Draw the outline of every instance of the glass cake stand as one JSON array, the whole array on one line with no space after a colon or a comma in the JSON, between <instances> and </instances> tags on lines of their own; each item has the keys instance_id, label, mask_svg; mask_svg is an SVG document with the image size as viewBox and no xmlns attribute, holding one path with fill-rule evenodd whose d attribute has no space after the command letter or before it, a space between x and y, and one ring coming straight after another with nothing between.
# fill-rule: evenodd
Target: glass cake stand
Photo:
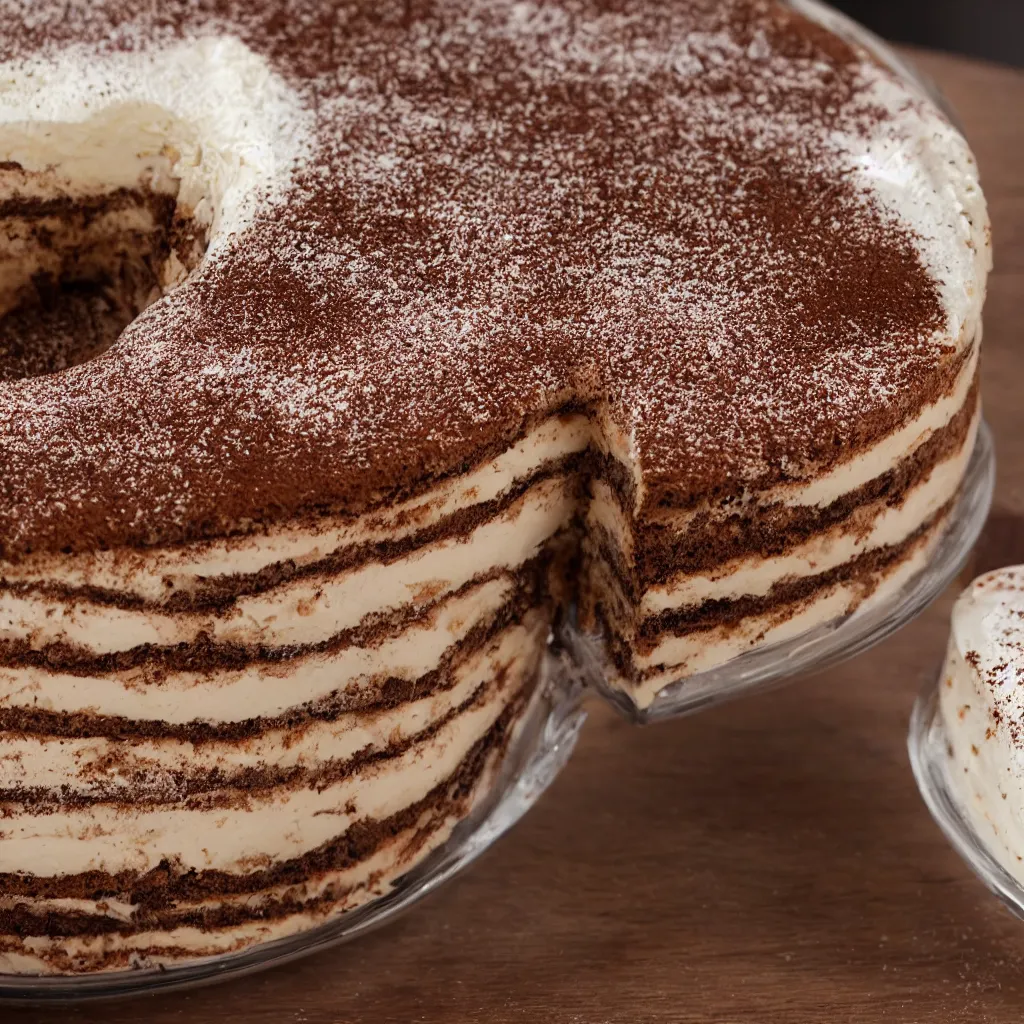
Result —
<instances>
[{"instance_id":1,"label":"glass cake stand","mask_svg":"<svg viewBox=\"0 0 1024 1024\"><path fill-rule=\"evenodd\" d=\"M985 885L1019 918L1024 919L1024 888L1002 865L995 854L974 826L951 778L947 734L939 706L940 677L932 681L915 702L908 737L908 751L917 786L930 813L953 847Z\"/></svg>"},{"instance_id":2,"label":"glass cake stand","mask_svg":"<svg viewBox=\"0 0 1024 1024\"><path fill-rule=\"evenodd\" d=\"M749 651L716 668L681 679L665 687L647 708L638 708L628 694L609 685L602 666L601 639L581 632L570 619L559 636L581 680L601 693L633 722L647 723L688 714L782 682L796 674L836 664L870 648L913 619L952 582L966 560L986 520L991 503L995 477L995 461L991 434L983 422L954 507L928 564L899 589L858 611L816 627L792 639Z\"/></svg>"},{"instance_id":3,"label":"glass cake stand","mask_svg":"<svg viewBox=\"0 0 1024 1024\"><path fill-rule=\"evenodd\" d=\"M200 985L248 974L297 959L358 937L390 921L473 862L484 851L519 820L551 784L567 762L586 716L581 707L582 688L568 678L554 654L545 656L538 690L519 724L491 790L466 819L458 824L448 841L397 882L389 893L322 926L239 952L176 966L134 969L79 976L44 976L0 975L0 1004L76 1001L111 998Z\"/></svg>"}]
</instances>

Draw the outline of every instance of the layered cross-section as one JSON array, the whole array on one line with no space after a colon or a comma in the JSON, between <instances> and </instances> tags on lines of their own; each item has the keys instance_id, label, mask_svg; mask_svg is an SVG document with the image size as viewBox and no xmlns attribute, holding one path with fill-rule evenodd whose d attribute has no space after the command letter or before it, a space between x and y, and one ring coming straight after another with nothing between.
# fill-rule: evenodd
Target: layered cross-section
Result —
<instances>
[{"instance_id":1,"label":"layered cross-section","mask_svg":"<svg viewBox=\"0 0 1024 1024\"><path fill-rule=\"evenodd\" d=\"M5 626L0 672L1 798L8 821L0 848L0 964L13 971L84 971L208 956L309 928L382 893L441 843L487 789L534 689L554 613L551 579L564 577L580 495L581 419L564 418L542 425L504 454L404 504L354 519L328 517L255 536L179 548L28 560L12 571L0 596Z\"/></svg>"},{"instance_id":2,"label":"layered cross-section","mask_svg":"<svg viewBox=\"0 0 1024 1024\"><path fill-rule=\"evenodd\" d=\"M607 675L643 709L666 685L720 665L754 648L781 642L887 597L924 567L944 529L974 447L979 420L977 344L968 344L952 363L931 404L884 439L829 465L796 468L798 480L726 498L676 504L639 493L624 465L594 481L585 524L581 618L585 628L605 638Z\"/></svg>"}]
</instances>

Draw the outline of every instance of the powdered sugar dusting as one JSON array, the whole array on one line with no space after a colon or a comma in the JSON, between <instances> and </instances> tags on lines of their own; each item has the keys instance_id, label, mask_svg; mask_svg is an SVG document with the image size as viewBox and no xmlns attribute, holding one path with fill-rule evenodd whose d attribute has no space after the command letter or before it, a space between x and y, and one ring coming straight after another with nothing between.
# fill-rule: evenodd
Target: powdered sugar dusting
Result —
<instances>
[{"instance_id":1,"label":"powdered sugar dusting","mask_svg":"<svg viewBox=\"0 0 1024 1024\"><path fill-rule=\"evenodd\" d=\"M230 37L268 63L295 98L309 137L308 153L289 139L281 151L299 154L284 191L259 193L250 219L187 284L145 312L102 358L56 375L11 383L0 392L1 520L6 549L182 538L321 505L355 508L458 466L566 401L603 405L631 439L650 491L676 500L737 490L806 470L891 430L944 385L957 339L945 294L911 230L857 177L853 140L886 136L916 159L904 138L917 122L886 113L911 102L887 71L866 63L844 43L768 0L494 2L490 0L326 5L313 0L185 3L99 2L60 21L56 2L0 4L7 52L59 52L72 38L105 53L190 47L195 40ZM962 225L935 219L935 245L966 246ZM878 80L886 82L886 109L879 108Z\"/></svg>"}]
</instances>

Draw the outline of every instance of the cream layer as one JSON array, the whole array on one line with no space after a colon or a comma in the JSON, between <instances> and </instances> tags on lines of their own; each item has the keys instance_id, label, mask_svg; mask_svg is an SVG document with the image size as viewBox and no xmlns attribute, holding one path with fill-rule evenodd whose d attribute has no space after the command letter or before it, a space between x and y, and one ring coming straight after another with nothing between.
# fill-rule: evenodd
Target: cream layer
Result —
<instances>
[{"instance_id":1,"label":"cream layer","mask_svg":"<svg viewBox=\"0 0 1024 1024\"><path fill-rule=\"evenodd\" d=\"M847 522L834 527L781 555L767 558L755 555L732 560L711 573L679 575L662 584L650 587L643 595L639 609L641 618L711 600L731 600L746 596L764 596L778 583L826 572L873 550L900 544L947 504L958 488L974 448L980 418L975 417L963 444L953 455L934 466L929 475L908 492L900 505L890 508L885 497L859 510ZM617 538L623 537L624 522L615 520L616 505L605 501L593 506L604 526Z\"/></svg>"},{"instance_id":2,"label":"cream layer","mask_svg":"<svg viewBox=\"0 0 1024 1024\"><path fill-rule=\"evenodd\" d=\"M487 572L518 567L538 553L543 543L569 521L578 504L574 480L551 478L540 481L500 515L480 525L467 537L452 537L420 548L391 563L371 562L333 576L302 577L255 595L240 597L226 613L161 612L153 609L125 609L79 601L68 602L40 594L0 593L0 639L27 639L35 648L62 641L97 655L127 650L144 645L167 646L195 641L202 633L216 641L271 647L323 643L342 630L356 626L368 616L401 608L423 606Z\"/></svg>"},{"instance_id":3,"label":"cream layer","mask_svg":"<svg viewBox=\"0 0 1024 1024\"><path fill-rule=\"evenodd\" d=\"M715 668L748 651L792 639L809 630L852 613L867 611L896 592L928 564L946 526L947 518L943 516L895 567L868 578L826 585L807 598L764 614L748 616L735 624L678 636L667 636L648 654L635 657L634 664L646 674L638 683L612 678L613 685L628 691L639 708L647 707L666 686L686 677ZM614 678L614 668L607 669Z\"/></svg>"},{"instance_id":4,"label":"cream layer","mask_svg":"<svg viewBox=\"0 0 1024 1024\"><path fill-rule=\"evenodd\" d=\"M118 805L99 804L49 813L34 813L30 807L18 807L16 815L4 821L0 855L0 871L56 875L96 870L112 873L124 870L149 871L165 860L185 868L246 872L254 862L278 861L297 857L340 835L359 820L384 820L420 800L454 773L470 749L487 731L535 673L542 652L535 638L527 637L515 662L482 698L426 739L394 758L364 766L352 774L321 788L293 789L239 799L227 806L132 807L128 814Z\"/></svg>"},{"instance_id":5,"label":"cream layer","mask_svg":"<svg viewBox=\"0 0 1024 1024\"><path fill-rule=\"evenodd\" d=\"M81 122L50 123L30 121L4 121L0 144L5 165L0 173L4 196L31 204L59 199L86 200L144 187L154 192L177 196L182 176L195 167L196 143L186 138L187 127L154 104L136 103L109 109Z\"/></svg>"},{"instance_id":6,"label":"cream layer","mask_svg":"<svg viewBox=\"0 0 1024 1024\"><path fill-rule=\"evenodd\" d=\"M1021 684L1024 679L1024 565L992 571L976 579L959 598L953 610L951 634L939 692L939 708L948 743L949 779L981 840L1013 878L1024 882L1024 695Z\"/></svg>"},{"instance_id":7,"label":"cream layer","mask_svg":"<svg viewBox=\"0 0 1024 1024\"><path fill-rule=\"evenodd\" d=\"M195 743L178 739L78 738L8 736L0 747L0 779L4 788L50 789L57 801L77 794L130 803L150 797L168 801L190 780L217 771L230 778L245 770L301 768L312 772L329 763L339 765L355 757L384 753L419 737L506 673L519 674L519 661L545 646L549 627L545 612L534 611L453 670L451 687L380 711L347 713L331 721L317 721L295 728L272 729L251 739Z\"/></svg>"},{"instance_id":8,"label":"cream layer","mask_svg":"<svg viewBox=\"0 0 1024 1024\"><path fill-rule=\"evenodd\" d=\"M154 674L146 667L81 676L33 667L0 668L0 707L34 708L65 713L82 712L180 724L197 720L231 722L273 717L340 692L355 701L386 678L416 680L433 669L462 642L475 626L491 621L516 590L511 573L481 582L464 591L441 599L423 618L412 621L401 631L372 644L344 646L336 651L300 654L280 661L257 661L241 669L219 669L206 672L182 671Z\"/></svg>"}]
</instances>

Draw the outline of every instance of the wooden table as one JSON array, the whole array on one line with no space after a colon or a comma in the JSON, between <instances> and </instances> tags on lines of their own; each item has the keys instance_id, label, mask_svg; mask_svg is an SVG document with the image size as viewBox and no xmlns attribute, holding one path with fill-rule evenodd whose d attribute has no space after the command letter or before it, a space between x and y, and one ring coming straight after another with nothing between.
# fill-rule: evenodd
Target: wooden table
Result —
<instances>
[{"instance_id":1,"label":"wooden table","mask_svg":"<svg viewBox=\"0 0 1024 1024\"><path fill-rule=\"evenodd\" d=\"M764 695L678 722L638 730L595 706L575 757L546 797L510 835L463 876L394 925L360 942L254 977L188 993L66 1010L0 1010L2 1022L215 1022L341 1024L345 1022L542 1022L548 1024L638 1022L1024 1021L1024 927L987 893L948 847L918 798L904 750L910 703L942 657L950 600L948 596L886 644L846 665ZM986 312L984 397L998 446L999 480L995 507L973 569L1024 560L1024 74L937 55L919 55L919 64L938 80L961 115L980 161L995 230L997 261Z\"/></svg>"}]
</instances>

